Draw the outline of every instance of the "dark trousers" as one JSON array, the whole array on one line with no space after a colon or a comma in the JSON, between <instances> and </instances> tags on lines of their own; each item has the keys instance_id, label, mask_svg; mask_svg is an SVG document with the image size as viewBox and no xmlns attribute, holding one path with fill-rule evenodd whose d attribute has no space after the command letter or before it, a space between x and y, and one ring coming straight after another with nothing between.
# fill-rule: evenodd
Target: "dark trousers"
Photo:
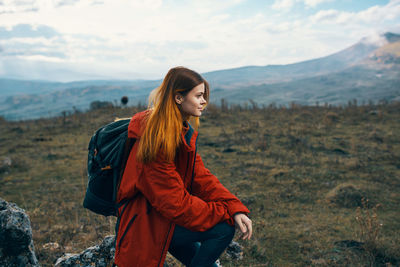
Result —
<instances>
[{"instance_id":1,"label":"dark trousers","mask_svg":"<svg viewBox=\"0 0 400 267\"><path fill-rule=\"evenodd\" d=\"M235 227L228 225L227 223L223 222L204 232L194 232L180 226L176 225L170 246L169 251L172 255L185 265L192 267L216 267L215 262L230 243L234 236L235 231Z\"/></svg>"}]
</instances>

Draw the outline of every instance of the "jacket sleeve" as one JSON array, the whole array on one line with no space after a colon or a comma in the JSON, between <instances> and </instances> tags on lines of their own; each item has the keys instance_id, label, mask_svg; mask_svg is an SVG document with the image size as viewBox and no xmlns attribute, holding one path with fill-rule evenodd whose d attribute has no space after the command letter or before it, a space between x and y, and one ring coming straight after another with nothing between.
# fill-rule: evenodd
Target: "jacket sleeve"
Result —
<instances>
[{"instance_id":1,"label":"jacket sleeve","mask_svg":"<svg viewBox=\"0 0 400 267\"><path fill-rule=\"evenodd\" d=\"M160 155L155 162L147 164L143 164L143 169L137 184L138 188L157 211L164 216L177 224L194 231L205 231L211 228L219 222L229 219L229 215L226 207L223 203L214 201L206 202L199 198L190 194L185 188L182 179L177 171L174 163L165 161Z\"/></svg>"},{"instance_id":2,"label":"jacket sleeve","mask_svg":"<svg viewBox=\"0 0 400 267\"><path fill-rule=\"evenodd\" d=\"M207 202L219 202L225 204L230 218L229 222L233 225L233 215L237 213L243 213L247 214L250 212L245 205L243 205L241 201L222 185L216 176L215 176L205 167L200 155L198 153L196 157L195 170L195 174L192 187L192 193Z\"/></svg>"}]
</instances>

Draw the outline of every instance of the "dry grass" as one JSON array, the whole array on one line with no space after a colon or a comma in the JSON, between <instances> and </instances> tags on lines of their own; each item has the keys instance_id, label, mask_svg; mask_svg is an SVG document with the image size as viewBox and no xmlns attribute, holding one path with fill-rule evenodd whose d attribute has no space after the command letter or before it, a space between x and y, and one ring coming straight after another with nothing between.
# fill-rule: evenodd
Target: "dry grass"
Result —
<instances>
[{"instance_id":1,"label":"dry grass","mask_svg":"<svg viewBox=\"0 0 400 267\"><path fill-rule=\"evenodd\" d=\"M272 105L266 108L255 107L251 110L237 107L231 108L224 106L225 112L211 104L200 125L199 150L207 167L234 193L250 208L255 231L252 241L240 242L245 248L243 261L231 262L223 255L222 266L367 266L372 262L368 250L338 247L341 241L351 240L359 242L366 242L358 233L361 226L356 219L358 205L341 205L327 200L335 199L343 185L351 185L356 190L350 191L358 198L357 192L368 197L372 207L378 203L382 206L374 212L382 225L377 235L374 253L374 264L378 266L386 264L394 266L400 264L400 216L398 209L400 202L400 103L390 105L335 107L306 107L278 108ZM117 117L126 117L136 112L135 108L108 108L64 117L21 122L0 122L0 154L12 160L12 165L0 171L0 196L8 201L15 202L27 211L31 218L35 245L39 260L43 266L51 266L56 258L64 252L79 252L85 248L99 242L105 235L114 233L114 219L101 217L83 209L81 205L86 185L86 162L88 142L95 129ZM57 242L61 247L56 249L46 243ZM173 259L168 259L171 264L178 265Z\"/></svg>"}]
</instances>

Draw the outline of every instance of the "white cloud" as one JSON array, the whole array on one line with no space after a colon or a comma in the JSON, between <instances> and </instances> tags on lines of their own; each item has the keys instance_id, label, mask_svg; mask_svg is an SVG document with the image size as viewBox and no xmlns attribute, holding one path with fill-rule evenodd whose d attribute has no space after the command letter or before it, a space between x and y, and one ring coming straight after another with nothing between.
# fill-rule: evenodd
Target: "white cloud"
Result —
<instances>
[{"instance_id":1,"label":"white cloud","mask_svg":"<svg viewBox=\"0 0 400 267\"><path fill-rule=\"evenodd\" d=\"M0 6L0 15L3 14L8 14L24 12L34 12L38 11L39 7L36 0L26 0L22 1L16 0L4 0Z\"/></svg>"},{"instance_id":2,"label":"white cloud","mask_svg":"<svg viewBox=\"0 0 400 267\"><path fill-rule=\"evenodd\" d=\"M322 10L317 13L313 16L312 15L311 19L314 23L327 22L332 22L337 20L340 15L340 12L337 10L329 9L331 10Z\"/></svg>"},{"instance_id":3,"label":"white cloud","mask_svg":"<svg viewBox=\"0 0 400 267\"><path fill-rule=\"evenodd\" d=\"M331 9L332 10L322 10L318 12L310 18L313 23L323 23L347 25L379 25L392 20L400 18L400 0L390 1L386 6L373 6L365 10L357 12L340 11Z\"/></svg>"},{"instance_id":4,"label":"white cloud","mask_svg":"<svg viewBox=\"0 0 400 267\"><path fill-rule=\"evenodd\" d=\"M282 10L289 9L293 7L296 2L296 0L275 0L275 1L272 6L273 9Z\"/></svg>"},{"instance_id":5,"label":"white cloud","mask_svg":"<svg viewBox=\"0 0 400 267\"><path fill-rule=\"evenodd\" d=\"M373 44L379 46L385 45L388 42L386 38L381 34L377 32L374 33L364 38L360 41L367 44Z\"/></svg>"},{"instance_id":6,"label":"white cloud","mask_svg":"<svg viewBox=\"0 0 400 267\"><path fill-rule=\"evenodd\" d=\"M328 2L332 2L334 0L275 0L273 4L272 3L272 8L278 10L286 10L290 9L294 7L296 3L300 3L306 6L306 7L310 7L314 8L318 5Z\"/></svg>"},{"instance_id":7,"label":"white cloud","mask_svg":"<svg viewBox=\"0 0 400 267\"><path fill-rule=\"evenodd\" d=\"M311 7L315 7L320 4L328 2L332 2L334 0L303 0L305 5Z\"/></svg>"},{"instance_id":8,"label":"white cloud","mask_svg":"<svg viewBox=\"0 0 400 267\"><path fill-rule=\"evenodd\" d=\"M287 0L274 2L275 7L287 12L272 12L260 9L248 16L240 10L230 11L245 3L243 1L183 0L176 4L170 1L153 0L143 1L121 0L94 0L66 1L39 0L30 2L38 8L39 12L12 13L0 15L0 31L12 31L16 25L23 24L30 25L32 32L38 32L44 24L59 35L47 38L40 36L22 36L0 41L0 46L4 52L17 54L30 62L54 60L64 64L90 70L109 75L113 73L152 73L154 78L158 78L172 66L185 65L201 72L248 65L284 64L323 56L335 52L359 40L373 29L380 28L397 19L393 25L398 25L400 0L392 1L387 5L371 7L363 11L357 12L331 10L322 10L309 17L301 16L292 16L291 10L295 5L314 8L326 0ZM54 3L69 3L60 6Z\"/></svg>"},{"instance_id":9,"label":"white cloud","mask_svg":"<svg viewBox=\"0 0 400 267\"><path fill-rule=\"evenodd\" d=\"M217 0L219 1L211 0L190 0L186 3L189 3L188 8L189 6L188 11L190 12L202 14L208 14L217 13L217 12L226 10L226 9L237 5L245 1L246 0Z\"/></svg>"}]
</instances>

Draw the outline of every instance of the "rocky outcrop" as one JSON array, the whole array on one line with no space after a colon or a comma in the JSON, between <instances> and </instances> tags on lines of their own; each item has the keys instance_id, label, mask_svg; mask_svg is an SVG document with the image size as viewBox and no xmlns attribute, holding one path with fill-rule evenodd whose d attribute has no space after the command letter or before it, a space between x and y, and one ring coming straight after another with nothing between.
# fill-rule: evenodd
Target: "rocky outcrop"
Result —
<instances>
[{"instance_id":1,"label":"rocky outcrop","mask_svg":"<svg viewBox=\"0 0 400 267\"><path fill-rule=\"evenodd\" d=\"M9 157L4 157L0 158L0 174L2 174L7 175L9 172L11 168L12 164L12 159ZM0 175L0 180L2 179Z\"/></svg>"},{"instance_id":2,"label":"rocky outcrop","mask_svg":"<svg viewBox=\"0 0 400 267\"><path fill-rule=\"evenodd\" d=\"M34 247L32 237L32 232L29 218L25 211L13 203L9 203L0 198L0 266L7 267L28 267L39 266L34 250Z\"/></svg>"},{"instance_id":3,"label":"rocky outcrop","mask_svg":"<svg viewBox=\"0 0 400 267\"><path fill-rule=\"evenodd\" d=\"M29 218L25 211L13 203L9 203L0 198L0 267L34 267L39 266L34 250L34 246L32 238L32 231ZM86 249L79 254L73 254L67 253L56 261L55 267L85 267L89 266L104 267L112 266L114 260L115 248L115 237L111 235L105 237L101 244ZM233 240L226 250L227 257L232 260L241 260L243 257L242 246ZM56 242L43 245L50 248L58 248L59 246ZM218 260L218 267L220 265ZM168 266L166 263L164 266Z\"/></svg>"},{"instance_id":4,"label":"rocky outcrop","mask_svg":"<svg viewBox=\"0 0 400 267\"><path fill-rule=\"evenodd\" d=\"M114 236L106 236L100 245L93 246L88 248L79 254L71 254L67 253L56 261L55 267L77 267L90 266L103 267L112 266L114 259L115 250L114 246L115 240Z\"/></svg>"},{"instance_id":5,"label":"rocky outcrop","mask_svg":"<svg viewBox=\"0 0 400 267\"><path fill-rule=\"evenodd\" d=\"M226 250L226 254L229 259L234 260L242 260L243 258L243 247L238 243L234 241L232 241L229 245Z\"/></svg>"},{"instance_id":6,"label":"rocky outcrop","mask_svg":"<svg viewBox=\"0 0 400 267\"><path fill-rule=\"evenodd\" d=\"M55 267L83 267L90 266L103 267L112 266L114 259L115 248L114 247L115 237L110 235L105 238L100 245L93 246L88 248L79 254L66 254L62 257L57 260ZM241 260L243 257L242 246L233 240L228 247L226 251L228 258L232 260ZM165 262L164 267L169 267ZM222 266L218 262L218 266Z\"/></svg>"}]
</instances>

